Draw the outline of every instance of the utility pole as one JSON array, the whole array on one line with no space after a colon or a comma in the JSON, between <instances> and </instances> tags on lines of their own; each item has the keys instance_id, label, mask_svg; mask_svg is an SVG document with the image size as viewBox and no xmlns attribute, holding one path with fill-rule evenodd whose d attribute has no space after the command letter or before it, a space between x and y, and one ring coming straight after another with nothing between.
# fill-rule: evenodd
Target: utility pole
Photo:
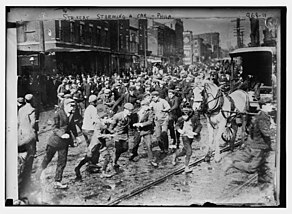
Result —
<instances>
[{"instance_id":1,"label":"utility pole","mask_svg":"<svg viewBox=\"0 0 292 214\"><path fill-rule=\"evenodd\" d=\"M40 29L39 40L40 53L39 58L39 66L40 70L43 74L45 66L45 46L44 29L44 24L42 20L40 21L39 22Z\"/></svg>"},{"instance_id":2,"label":"utility pole","mask_svg":"<svg viewBox=\"0 0 292 214\"><path fill-rule=\"evenodd\" d=\"M259 25L259 20L256 18L252 18L254 17L250 18L250 25L251 35L250 33L251 43L250 42L249 46L253 47L257 47L260 46L260 42Z\"/></svg>"},{"instance_id":3,"label":"utility pole","mask_svg":"<svg viewBox=\"0 0 292 214\"><path fill-rule=\"evenodd\" d=\"M242 48L243 46L243 39L244 29L241 27L240 22L246 19L242 19L238 18L235 20L230 21L232 22L236 22L236 25L234 29L235 30L234 34L235 33L234 37L235 35L237 38L237 44L238 48Z\"/></svg>"},{"instance_id":4,"label":"utility pole","mask_svg":"<svg viewBox=\"0 0 292 214\"><path fill-rule=\"evenodd\" d=\"M146 33L147 27L144 26L143 28L144 28L143 32L144 30L144 64L145 72L147 69L147 52L145 51L147 51L146 47L147 43Z\"/></svg>"}]
</instances>

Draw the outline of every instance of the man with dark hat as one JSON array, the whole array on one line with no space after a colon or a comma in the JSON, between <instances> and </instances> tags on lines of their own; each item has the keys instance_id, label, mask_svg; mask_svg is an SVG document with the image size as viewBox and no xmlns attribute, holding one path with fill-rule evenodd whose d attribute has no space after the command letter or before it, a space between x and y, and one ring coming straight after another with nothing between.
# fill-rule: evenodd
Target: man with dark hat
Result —
<instances>
[{"instance_id":1,"label":"man with dark hat","mask_svg":"<svg viewBox=\"0 0 292 214\"><path fill-rule=\"evenodd\" d=\"M62 108L58 109L54 117L53 132L48 140L46 149L46 153L41 164L40 168L37 173L37 179L43 178L45 176L44 173L46 168L51 161L54 156L56 152L58 152L58 156L56 172L54 180L55 180L54 184L54 188L61 189L65 189L69 187L65 184L61 184L64 169L66 165L67 161L67 157L69 145L73 145L74 141L77 136L77 132L73 117L74 113L75 101L69 98L64 100L64 104Z\"/></svg>"},{"instance_id":2,"label":"man with dark hat","mask_svg":"<svg viewBox=\"0 0 292 214\"><path fill-rule=\"evenodd\" d=\"M84 87L84 93L85 103L85 107L86 109L89 104L89 96L93 93L94 87L93 80L90 78L88 78L86 83L85 83L83 87Z\"/></svg>"},{"instance_id":3,"label":"man with dark hat","mask_svg":"<svg viewBox=\"0 0 292 214\"><path fill-rule=\"evenodd\" d=\"M124 86L122 86L120 82L118 82L114 84L113 87L114 87L112 91L114 95L114 100L116 101L122 96L123 96L124 93L125 95L126 89Z\"/></svg>"},{"instance_id":4,"label":"man with dark hat","mask_svg":"<svg viewBox=\"0 0 292 214\"><path fill-rule=\"evenodd\" d=\"M174 150L175 149L179 147L179 140L180 136L179 132L175 131L174 127L178 119L181 115L180 105L180 101L178 97L175 94L175 90L170 90L172 89L168 90L168 96L166 99L168 102L170 106L169 116L169 120L168 127L170 131L170 136L173 141L171 146Z\"/></svg>"},{"instance_id":5,"label":"man with dark hat","mask_svg":"<svg viewBox=\"0 0 292 214\"><path fill-rule=\"evenodd\" d=\"M130 86L129 89L128 93L126 93L119 98L115 103L112 108L113 112L118 112L122 109L120 108L118 107L120 106L124 106L125 103L131 103L135 108L136 104L136 103L138 99L135 92L136 90L135 86Z\"/></svg>"},{"instance_id":6,"label":"man with dark hat","mask_svg":"<svg viewBox=\"0 0 292 214\"><path fill-rule=\"evenodd\" d=\"M108 129L110 133L115 134L114 140L115 144L115 150L114 159L114 167L117 171L118 167L119 169L118 160L122 153L126 152L128 149L128 132L130 121L130 117L129 117L132 113L134 106L130 103L126 103L124 106L124 110L120 112L115 114L112 119L109 129Z\"/></svg>"}]
</instances>

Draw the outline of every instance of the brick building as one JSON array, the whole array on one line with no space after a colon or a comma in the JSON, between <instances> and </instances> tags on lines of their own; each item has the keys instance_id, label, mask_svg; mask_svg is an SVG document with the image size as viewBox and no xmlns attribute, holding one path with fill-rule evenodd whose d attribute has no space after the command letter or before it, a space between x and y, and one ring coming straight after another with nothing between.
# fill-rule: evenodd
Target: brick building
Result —
<instances>
[{"instance_id":1,"label":"brick building","mask_svg":"<svg viewBox=\"0 0 292 214\"><path fill-rule=\"evenodd\" d=\"M220 34L217 32L213 32L211 33L207 33L195 35L198 37L203 39L203 43L206 45L209 50L211 50L210 56L207 56L208 58L211 57L212 59L215 58L220 58L221 56L220 39Z\"/></svg>"},{"instance_id":2,"label":"brick building","mask_svg":"<svg viewBox=\"0 0 292 214\"><path fill-rule=\"evenodd\" d=\"M104 74L109 75L115 72L120 73L135 67L136 68L147 66L147 59L151 59L157 57L164 62L174 63L179 61L182 50L180 43L181 39L179 35L183 28L182 22L176 21L173 29L163 24L154 22L149 24L147 19L123 19L119 20L61 20L33 21L19 22L17 26L18 52L18 74L24 73L39 72L46 73L59 72L67 74L74 74L86 73L99 75Z\"/></svg>"},{"instance_id":3,"label":"brick building","mask_svg":"<svg viewBox=\"0 0 292 214\"><path fill-rule=\"evenodd\" d=\"M164 64L166 63L175 64L182 62L183 54L183 47L182 43L183 37L183 26L182 21L174 19L172 22L165 24L160 23L155 21L149 22L148 29L148 50L151 51L151 55L148 61L151 62L160 62Z\"/></svg>"},{"instance_id":4,"label":"brick building","mask_svg":"<svg viewBox=\"0 0 292 214\"><path fill-rule=\"evenodd\" d=\"M184 63L187 64L191 64L195 62L199 62L211 59L220 58L222 57L221 49L220 44L220 38L219 40L220 34L218 33L207 33L203 34L193 35L193 32L189 31L185 31L183 35L184 35Z\"/></svg>"}]
</instances>

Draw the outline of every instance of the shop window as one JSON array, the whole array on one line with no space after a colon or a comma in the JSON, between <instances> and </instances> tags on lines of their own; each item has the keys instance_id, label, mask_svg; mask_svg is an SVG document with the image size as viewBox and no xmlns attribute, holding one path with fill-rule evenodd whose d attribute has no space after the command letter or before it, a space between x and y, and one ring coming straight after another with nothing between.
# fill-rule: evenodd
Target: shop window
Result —
<instances>
[{"instance_id":1,"label":"shop window","mask_svg":"<svg viewBox=\"0 0 292 214\"><path fill-rule=\"evenodd\" d=\"M80 23L80 29L79 27L80 31L79 33L80 37L80 43L85 43L85 27L84 23Z\"/></svg>"},{"instance_id":2,"label":"shop window","mask_svg":"<svg viewBox=\"0 0 292 214\"><path fill-rule=\"evenodd\" d=\"M74 22L70 22L70 42L75 42L75 24L74 26L75 23Z\"/></svg>"},{"instance_id":3,"label":"shop window","mask_svg":"<svg viewBox=\"0 0 292 214\"><path fill-rule=\"evenodd\" d=\"M108 29L105 29L104 36L105 36L104 40L105 38L105 42L103 46L106 47L108 46L108 40L109 42L108 37L109 33L108 35Z\"/></svg>"},{"instance_id":4,"label":"shop window","mask_svg":"<svg viewBox=\"0 0 292 214\"><path fill-rule=\"evenodd\" d=\"M101 46L101 27L99 26L97 26L96 35L96 44L97 46Z\"/></svg>"},{"instance_id":5,"label":"shop window","mask_svg":"<svg viewBox=\"0 0 292 214\"><path fill-rule=\"evenodd\" d=\"M119 35L120 49L123 49L124 47L123 35L121 34Z\"/></svg>"},{"instance_id":6,"label":"shop window","mask_svg":"<svg viewBox=\"0 0 292 214\"><path fill-rule=\"evenodd\" d=\"M127 50L129 50L129 36L127 34L126 38L126 42L125 45Z\"/></svg>"},{"instance_id":7,"label":"shop window","mask_svg":"<svg viewBox=\"0 0 292 214\"><path fill-rule=\"evenodd\" d=\"M93 27L91 26L89 26L89 44L92 45L93 43Z\"/></svg>"},{"instance_id":8,"label":"shop window","mask_svg":"<svg viewBox=\"0 0 292 214\"><path fill-rule=\"evenodd\" d=\"M61 41L63 40L63 36L62 21L60 20L58 20L58 33L57 38L60 42Z\"/></svg>"}]
</instances>

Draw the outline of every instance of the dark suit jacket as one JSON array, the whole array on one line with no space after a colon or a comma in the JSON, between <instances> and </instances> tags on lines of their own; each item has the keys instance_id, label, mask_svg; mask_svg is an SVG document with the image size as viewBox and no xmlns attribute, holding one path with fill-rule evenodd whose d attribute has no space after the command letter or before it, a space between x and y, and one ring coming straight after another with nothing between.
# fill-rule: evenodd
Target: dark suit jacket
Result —
<instances>
[{"instance_id":1,"label":"dark suit jacket","mask_svg":"<svg viewBox=\"0 0 292 214\"><path fill-rule=\"evenodd\" d=\"M63 108L61 108L55 113L54 117L53 132L51 136L49 137L48 141L48 145L61 149L66 148L68 145L73 144L72 135L74 135L74 137L77 137L77 132L74 120L74 114L73 114L68 118ZM68 139L62 139L61 136L66 133L69 134L70 138Z\"/></svg>"},{"instance_id":2,"label":"dark suit jacket","mask_svg":"<svg viewBox=\"0 0 292 214\"><path fill-rule=\"evenodd\" d=\"M170 105L171 109L170 107L170 118L176 121L181 115L180 105L180 101L178 97L176 96L175 96L171 99L168 97L166 97L166 99Z\"/></svg>"},{"instance_id":3,"label":"dark suit jacket","mask_svg":"<svg viewBox=\"0 0 292 214\"><path fill-rule=\"evenodd\" d=\"M94 87L92 83L91 84L87 83L84 85L84 97L85 95L87 100L91 94L91 90L93 90L93 86Z\"/></svg>"},{"instance_id":4,"label":"dark suit jacket","mask_svg":"<svg viewBox=\"0 0 292 214\"><path fill-rule=\"evenodd\" d=\"M153 112L150 108L144 112L143 115L139 115L138 122L143 124L142 125L144 126L139 128L140 132L140 136L145 136L143 135L151 134L153 133L154 125L154 114Z\"/></svg>"}]
</instances>

